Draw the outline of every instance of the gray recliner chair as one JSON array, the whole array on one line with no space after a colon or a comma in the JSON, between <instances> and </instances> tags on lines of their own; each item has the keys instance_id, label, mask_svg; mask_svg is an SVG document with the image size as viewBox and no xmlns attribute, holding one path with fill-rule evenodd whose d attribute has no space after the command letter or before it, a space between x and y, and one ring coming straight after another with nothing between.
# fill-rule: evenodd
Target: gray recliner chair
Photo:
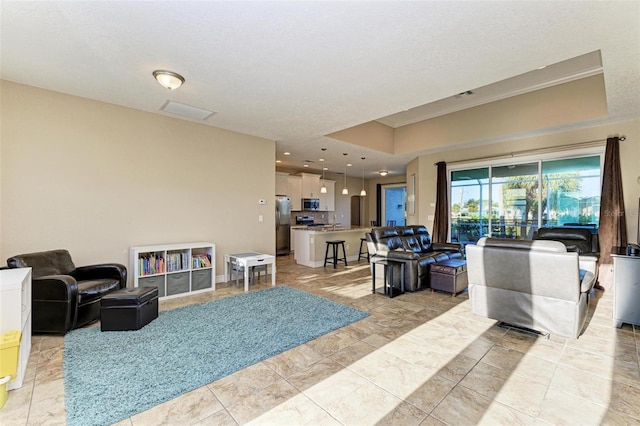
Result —
<instances>
[{"instance_id":1,"label":"gray recliner chair","mask_svg":"<svg viewBox=\"0 0 640 426\"><path fill-rule=\"evenodd\" d=\"M597 279L592 272L579 269L578 252L568 252L566 246L559 241L518 240L482 237L476 245L466 245L469 296L473 313L517 326L576 339L581 333L586 321L590 293Z\"/></svg>"}]
</instances>

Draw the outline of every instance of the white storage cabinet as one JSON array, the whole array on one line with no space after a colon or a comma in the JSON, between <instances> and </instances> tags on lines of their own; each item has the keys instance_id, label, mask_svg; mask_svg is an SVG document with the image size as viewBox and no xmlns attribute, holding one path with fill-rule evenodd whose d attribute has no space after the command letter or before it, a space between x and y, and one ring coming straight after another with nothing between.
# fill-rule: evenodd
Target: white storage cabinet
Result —
<instances>
[{"instance_id":1,"label":"white storage cabinet","mask_svg":"<svg viewBox=\"0 0 640 426\"><path fill-rule=\"evenodd\" d=\"M215 244L207 242L160 245L130 247L130 269L134 287L158 287L158 297L165 299L203 292L215 290Z\"/></svg>"},{"instance_id":2,"label":"white storage cabinet","mask_svg":"<svg viewBox=\"0 0 640 426\"><path fill-rule=\"evenodd\" d=\"M302 195L302 178L299 176L294 176L288 175L288 195L291 201L291 211L301 211L302 209L301 201Z\"/></svg>"},{"instance_id":3,"label":"white storage cabinet","mask_svg":"<svg viewBox=\"0 0 640 426\"><path fill-rule=\"evenodd\" d=\"M22 386L26 370L31 348L31 285L32 279L31 268L18 268L12 269L0 270L0 335L10 331L21 331L22 334L19 349L19 357L16 378L12 381L8 383L7 389L11 390L19 388Z\"/></svg>"},{"instance_id":4,"label":"white storage cabinet","mask_svg":"<svg viewBox=\"0 0 640 426\"><path fill-rule=\"evenodd\" d=\"M301 182L302 198L319 198L320 194L320 175L311 174L307 173L300 173L301 178Z\"/></svg>"}]
</instances>

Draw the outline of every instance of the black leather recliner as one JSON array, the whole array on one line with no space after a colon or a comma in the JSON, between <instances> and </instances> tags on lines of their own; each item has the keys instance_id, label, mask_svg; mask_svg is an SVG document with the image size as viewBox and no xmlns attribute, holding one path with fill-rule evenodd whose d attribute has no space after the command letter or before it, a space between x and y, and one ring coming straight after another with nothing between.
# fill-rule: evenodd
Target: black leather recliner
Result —
<instances>
[{"instance_id":1,"label":"black leather recliner","mask_svg":"<svg viewBox=\"0 0 640 426\"><path fill-rule=\"evenodd\" d=\"M592 272L597 278L599 271L598 265L599 257L599 251L598 234L590 229L571 226L566 227L544 227L539 229L533 236L533 240L549 240L562 242L566 247L568 252L577 252L579 256L580 269Z\"/></svg>"},{"instance_id":2,"label":"black leather recliner","mask_svg":"<svg viewBox=\"0 0 640 426\"><path fill-rule=\"evenodd\" d=\"M74 264L68 251L60 249L49 251L17 255L8 259L7 263L10 268L32 267L32 333L52 333L63 334L70 330L83 326L100 319L100 299L107 293L126 287L127 275L126 267L120 264L101 264L77 267Z\"/></svg>"}]
</instances>

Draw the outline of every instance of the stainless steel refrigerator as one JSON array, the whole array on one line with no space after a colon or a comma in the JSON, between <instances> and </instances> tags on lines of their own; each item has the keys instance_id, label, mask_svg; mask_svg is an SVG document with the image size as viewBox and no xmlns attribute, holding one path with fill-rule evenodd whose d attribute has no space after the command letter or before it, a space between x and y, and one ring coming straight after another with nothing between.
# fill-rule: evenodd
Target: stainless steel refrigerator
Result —
<instances>
[{"instance_id":1,"label":"stainless steel refrigerator","mask_svg":"<svg viewBox=\"0 0 640 426\"><path fill-rule=\"evenodd\" d=\"M276 255L286 255L290 254L290 232L291 210L291 203L290 198L284 195L276 195Z\"/></svg>"}]
</instances>

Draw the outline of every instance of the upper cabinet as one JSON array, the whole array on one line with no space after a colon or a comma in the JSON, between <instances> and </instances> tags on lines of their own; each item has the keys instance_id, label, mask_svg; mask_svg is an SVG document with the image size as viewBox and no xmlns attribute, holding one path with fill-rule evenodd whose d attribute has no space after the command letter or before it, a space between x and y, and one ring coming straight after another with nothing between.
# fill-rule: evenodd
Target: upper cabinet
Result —
<instances>
[{"instance_id":1,"label":"upper cabinet","mask_svg":"<svg viewBox=\"0 0 640 426\"><path fill-rule=\"evenodd\" d=\"M300 176L296 176L288 175L288 190L286 195L288 195L291 201L291 211L301 211L301 199L303 198L302 193L302 179Z\"/></svg>"},{"instance_id":2,"label":"upper cabinet","mask_svg":"<svg viewBox=\"0 0 640 426\"><path fill-rule=\"evenodd\" d=\"M307 173L300 173L302 180L302 198L319 198L320 194L320 175L311 174Z\"/></svg>"},{"instance_id":3,"label":"upper cabinet","mask_svg":"<svg viewBox=\"0 0 640 426\"><path fill-rule=\"evenodd\" d=\"M327 189L327 193L321 193L322 182L321 175L302 173L298 175L293 175L283 172L276 172L276 195L286 195L291 199L291 211L302 211L301 199L306 198L316 198L320 200L320 211L335 211L335 181L325 180L324 182Z\"/></svg>"},{"instance_id":4,"label":"upper cabinet","mask_svg":"<svg viewBox=\"0 0 640 426\"><path fill-rule=\"evenodd\" d=\"M275 195L290 195L289 193L288 182L289 173L281 172L276 172L276 190Z\"/></svg>"},{"instance_id":5,"label":"upper cabinet","mask_svg":"<svg viewBox=\"0 0 640 426\"><path fill-rule=\"evenodd\" d=\"M335 182L328 180L324 180L325 187L327 188L327 193L319 193L320 206L320 210L325 211L335 211Z\"/></svg>"}]
</instances>

